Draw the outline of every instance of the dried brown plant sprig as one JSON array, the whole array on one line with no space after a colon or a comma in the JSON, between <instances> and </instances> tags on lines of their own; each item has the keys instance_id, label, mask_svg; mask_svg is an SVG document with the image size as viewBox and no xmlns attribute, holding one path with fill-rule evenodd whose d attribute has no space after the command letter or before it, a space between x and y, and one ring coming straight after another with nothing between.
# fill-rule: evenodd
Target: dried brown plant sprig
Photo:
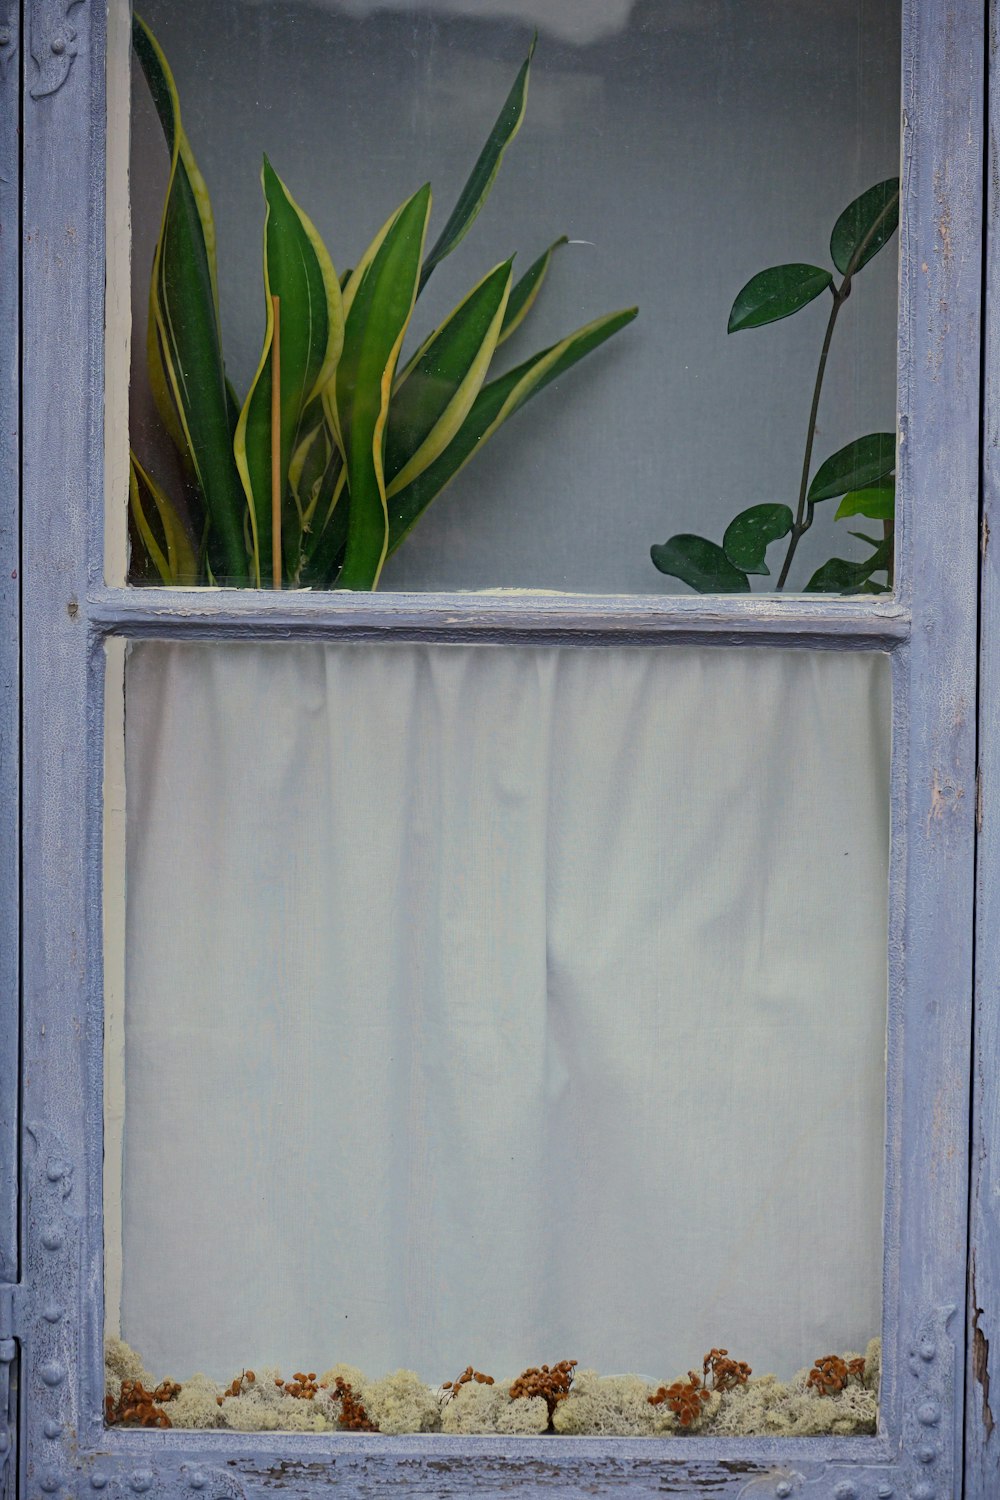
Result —
<instances>
[{"instance_id":1,"label":"dried brown plant sprig","mask_svg":"<svg viewBox=\"0 0 1000 1500\"><path fill-rule=\"evenodd\" d=\"M339 1399L341 1404L339 1423L344 1430L360 1432L377 1432L381 1429L372 1421L363 1403L355 1394L352 1385L341 1377L336 1377L332 1399Z\"/></svg>"},{"instance_id":2,"label":"dried brown plant sprig","mask_svg":"<svg viewBox=\"0 0 1000 1500\"><path fill-rule=\"evenodd\" d=\"M444 1382L442 1390L448 1392L447 1400L453 1399L463 1385L473 1382L489 1386L494 1384L494 1378L474 1369L471 1364L453 1381Z\"/></svg>"},{"instance_id":3,"label":"dried brown plant sprig","mask_svg":"<svg viewBox=\"0 0 1000 1500\"><path fill-rule=\"evenodd\" d=\"M746 1384L752 1372L750 1365L743 1361L737 1361L730 1358L728 1348L713 1348L705 1356L703 1363L703 1384L717 1392L730 1391L741 1385Z\"/></svg>"},{"instance_id":4,"label":"dried brown plant sprig","mask_svg":"<svg viewBox=\"0 0 1000 1500\"><path fill-rule=\"evenodd\" d=\"M573 1380L573 1373L578 1362L574 1360L564 1360L553 1366L529 1367L511 1385L510 1394L511 1400L535 1397L540 1397L547 1402L550 1423L557 1404L568 1396Z\"/></svg>"},{"instance_id":5,"label":"dried brown plant sprig","mask_svg":"<svg viewBox=\"0 0 1000 1500\"><path fill-rule=\"evenodd\" d=\"M821 1396L832 1396L844 1391L852 1378L860 1383L864 1375L865 1361L861 1356L846 1362L842 1357L833 1354L817 1358L807 1378L807 1387L817 1390Z\"/></svg>"},{"instance_id":6,"label":"dried brown plant sprig","mask_svg":"<svg viewBox=\"0 0 1000 1500\"><path fill-rule=\"evenodd\" d=\"M687 1381L677 1381L668 1386L660 1386L654 1395L647 1398L650 1405L657 1406L666 1404L677 1418L680 1425L685 1427L689 1426L700 1416L703 1404L709 1401L710 1393L702 1383L702 1379L696 1371L689 1371Z\"/></svg>"},{"instance_id":7,"label":"dried brown plant sprig","mask_svg":"<svg viewBox=\"0 0 1000 1500\"><path fill-rule=\"evenodd\" d=\"M146 1389L139 1380L123 1380L117 1400L110 1395L105 1397L105 1418L107 1425L123 1425L149 1427L170 1428L172 1424L168 1415L161 1407L173 1400L181 1392L181 1384L165 1380L153 1390Z\"/></svg>"}]
</instances>

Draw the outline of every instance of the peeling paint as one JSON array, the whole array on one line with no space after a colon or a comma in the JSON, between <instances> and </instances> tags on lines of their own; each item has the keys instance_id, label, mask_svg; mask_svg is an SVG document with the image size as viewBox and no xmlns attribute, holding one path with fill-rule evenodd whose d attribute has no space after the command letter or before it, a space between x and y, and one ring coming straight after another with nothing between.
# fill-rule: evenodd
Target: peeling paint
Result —
<instances>
[{"instance_id":1,"label":"peeling paint","mask_svg":"<svg viewBox=\"0 0 1000 1500\"><path fill-rule=\"evenodd\" d=\"M972 1369L974 1378L981 1388L982 1398L982 1422L986 1443L990 1441L995 1424L990 1403L990 1379L989 1360L990 1342L980 1326L983 1309L978 1305L976 1297L976 1263L973 1255L972 1264L972 1297L974 1310L973 1327Z\"/></svg>"}]
</instances>

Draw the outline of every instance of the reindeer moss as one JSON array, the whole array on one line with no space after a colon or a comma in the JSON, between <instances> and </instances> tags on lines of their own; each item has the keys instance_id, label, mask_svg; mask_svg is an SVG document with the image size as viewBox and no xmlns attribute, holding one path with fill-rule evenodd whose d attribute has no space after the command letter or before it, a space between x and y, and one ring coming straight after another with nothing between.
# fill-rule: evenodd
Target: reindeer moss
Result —
<instances>
[{"instance_id":1,"label":"reindeer moss","mask_svg":"<svg viewBox=\"0 0 1000 1500\"><path fill-rule=\"evenodd\" d=\"M238 1431L340 1432L341 1404L333 1389L337 1379L346 1382L380 1432L388 1436L409 1433L540 1435L549 1430L549 1406L542 1396L512 1399L510 1379L489 1385L470 1380L451 1394L426 1386L414 1372L400 1369L375 1381L349 1365L335 1365L320 1377L315 1393L302 1398L287 1394L276 1368L263 1368L238 1382L238 1394L202 1374L193 1375L163 1407L173 1427L189 1429L223 1428ZM863 1374L834 1395L825 1395L809 1384L809 1369L802 1369L787 1383L765 1373L722 1393L713 1390L692 1425L683 1428L667 1403L649 1403L657 1388L635 1375L601 1376L594 1370L577 1371L568 1394L553 1407L552 1428L561 1435L656 1437L705 1433L722 1436L778 1435L783 1436L849 1435L876 1431L881 1343L873 1338L865 1352ZM119 1339L109 1339L106 1348L107 1393L117 1400L123 1380L138 1381L152 1390L158 1382L145 1370L141 1356ZM848 1351L844 1361L860 1358Z\"/></svg>"}]
</instances>

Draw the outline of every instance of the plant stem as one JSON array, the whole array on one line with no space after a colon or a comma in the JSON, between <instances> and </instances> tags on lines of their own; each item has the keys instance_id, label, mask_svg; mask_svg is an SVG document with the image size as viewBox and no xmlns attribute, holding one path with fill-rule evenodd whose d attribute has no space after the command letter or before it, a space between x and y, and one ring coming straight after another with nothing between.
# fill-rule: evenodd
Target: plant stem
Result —
<instances>
[{"instance_id":1,"label":"plant stem","mask_svg":"<svg viewBox=\"0 0 1000 1500\"><path fill-rule=\"evenodd\" d=\"M271 471L272 507L272 569L273 587L279 591L282 586L282 538L281 534L282 512L281 417L280 318L280 296L272 295L273 321L271 372Z\"/></svg>"},{"instance_id":2,"label":"plant stem","mask_svg":"<svg viewBox=\"0 0 1000 1500\"><path fill-rule=\"evenodd\" d=\"M799 541L813 522L813 507L807 503L808 487L820 397L834 329L841 308L850 294L852 279L868 247L892 209L898 202L898 189L873 222L851 256L840 287L835 289L831 286L833 302L821 351L813 393L795 518L789 538L788 549L775 588L776 593L784 588Z\"/></svg>"},{"instance_id":3,"label":"plant stem","mask_svg":"<svg viewBox=\"0 0 1000 1500\"><path fill-rule=\"evenodd\" d=\"M846 277L839 289L833 291L833 301L819 360L813 393L795 518L789 540L789 545L776 586L776 591L783 591L799 541L811 524L812 518L811 508L807 511L806 501L820 397L833 334L839 312L850 290L850 280Z\"/></svg>"}]
</instances>

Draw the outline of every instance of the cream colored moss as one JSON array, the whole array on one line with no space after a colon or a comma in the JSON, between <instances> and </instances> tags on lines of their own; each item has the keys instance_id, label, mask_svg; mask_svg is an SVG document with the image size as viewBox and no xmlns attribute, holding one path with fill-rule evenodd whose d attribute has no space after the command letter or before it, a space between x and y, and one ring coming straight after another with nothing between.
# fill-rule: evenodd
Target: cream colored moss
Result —
<instances>
[{"instance_id":1,"label":"cream colored moss","mask_svg":"<svg viewBox=\"0 0 1000 1500\"><path fill-rule=\"evenodd\" d=\"M535 1435L545 1432L549 1424L547 1403L541 1397L510 1399L511 1380L488 1385L470 1381L459 1388L457 1394L444 1403L441 1418L441 1430L447 1433L466 1435L501 1433L511 1435Z\"/></svg>"},{"instance_id":2,"label":"cream colored moss","mask_svg":"<svg viewBox=\"0 0 1000 1500\"><path fill-rule=\"evenodd\" d=\"M443 1430L452 1434L539 1435L549 1428L548 1406L543 1398L510 1399L511 1380L489 1386L469 1381L450 1399L423 1384L413 1371L399 1370L375 1382L355 1367L337 1364L323 1374L321 1387L313 1401L289 1397L277 1384L278 1370L263 1367L237 1397L223 1395L226 1388L200 1373L183 1382L180 1394L164 1406L173 1426L186 1429L223 1427L237 1431L330 1431L339 1428L340 1403L330 1396L337 1377L349 1383L373 1420L386 1435ZM650 1406L648 1398L656 1389L637 1376L600 1377L595 1370L578 1371L568 1398L556 1405L552 1426L562 1435L659 1436L704 1433L723 1436L781 1435L786 1436L843 1435L874 1432L877 1421L877 1396L880 1374L880 1342L876 1337L867 1345L862 1383L852 1382L843 1393L824 1397L808 1385L809 1369L802 1369L786 1384L772 1375L759 1376L730 1392L712 1393L694 1425L682 1429L667 1405ZM116 1400L123 1380L137 1380L151 1390L160 1382L145 1369L140 1355L120 1339L108 1339L105 1352L106 1390ZM845 1360L859 1357L847 1351Z\"/></svg>"},{"instance_id":3,"label":"cream colored moss","mask_svg":"<svg viewBox=\"0 0 1000 1500\"><path fill-rule=\"evenodd\" d=\"M156 1383L144 1367L142 1357L120 1338L113 1337L106 1340L104 1355L106 1376L117 1381L116 1398L120 1391L121 1382L125 1380L139 1381L148 1388L154 1387Z\"/></svg>"},{"instance_id":4,"label":"cream colored moss","mask_svg":"<svg viewBox=\"0 0 1000 1500\"><path fill-rule=\"evenodd\" d=\"M792 1436L849 1435L875 1432L877 1420L877 1392L866 1384L850 1383L842 1393L823 1395L808 1385L809 1369L801 1369L787 1385L771 1375L751 1379L747 1384L723 1395L719 1409L704 1426L715 1435L737 1436L768 1435ZM877 1386L878 1352L869 1345L869 1354L866 1358L866 1380L870 1356ZM845 1361L859 1357L848 1350L843 1356Z\"/></svg>"},{"instance_id":5,"label":"cream colored moss","mask_svg":"<svg viewBox=\"0 0 1000 1500\"><path fill-rule=\"evenodd\" d=\"M363 1390L355 1389L372 1420L382 1433L393 1435L440 1430L441 1423L441 1404L431 1389L425 1385L414 1372L400 1369L378 1381L372 1382L362 1381Z\"/></svg>"},{"instance_id":6,"label":"cream colored moss","mask_svg":"<svg viewBox=\"0 0 1000 1500\"><path fill-rule=\"evenodd\" d=\"M553 1420L555 1432L566 1435L614 1435L651 1436L656 1432L661 1408L649 1405L649 1397L654 1394L656 1388L634 1375L601 1377L593 1370L577 1371L568 1396L556 1405Z\"/></svg>"},{"instance_id":7,"label":"cream colored moss","mask_svg":"<svg viewBox=\"0 0 1000 1500\"><path fill-rule=\"evenodd\" d=\"M220 1425L221 1415L217 1400L222 1388L207 1376L199 1373L183 1383L181 1391L165 1408L174 1427L189 1429L215 1428Z\"/></svg>"}]
</instances>

